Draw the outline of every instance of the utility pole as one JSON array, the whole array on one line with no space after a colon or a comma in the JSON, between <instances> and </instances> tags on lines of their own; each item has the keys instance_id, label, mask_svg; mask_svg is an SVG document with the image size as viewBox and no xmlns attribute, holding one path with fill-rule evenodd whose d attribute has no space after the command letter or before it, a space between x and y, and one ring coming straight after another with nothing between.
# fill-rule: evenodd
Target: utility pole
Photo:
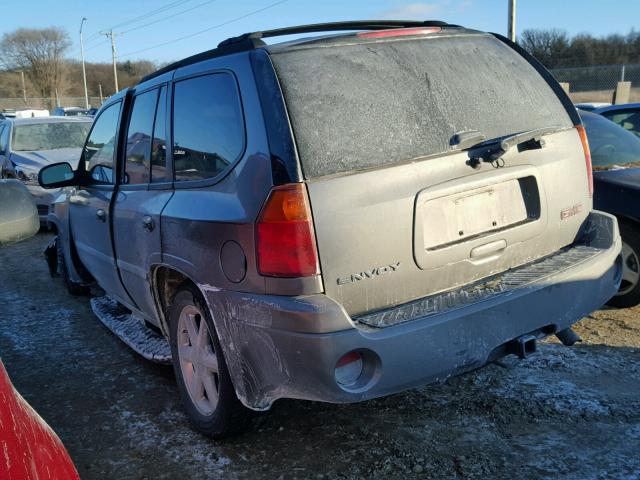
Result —
<instances>
[{"instance_id":1,"label":"utility pole","mask_svg":"<svg viewBox=\"0 0 640 480\"><path fill-rule=\"evenodd\" d=\"M116 59L116 55L115 36L119 34L114 34L112 29L107 32L100 32L104 35L110 38L111 42L112 54L113 68L114 78L115 90L116 94L119 91L117 73Z\"/></svg>"},{"instance_id":2,"label":"utility pole","mask_svg":"<svg viewBox=\"0 0 640 480\"><path fill-rule=\"evenodd\" d=\"M516 0L508 0L509 4L508 15L508 37L512 42L516 43Z\"/></svg>"},{"instance_id":3,"label":"utility pole","mask_svg":"<svg viewBox=\"0 0 640 480\"><path fill-rule=\"evenodd\" d=\"M101 106L103 102L103 98L102 87L100 83L98 84L99 90L100 104Z\"/></svg>"},{"instance_id":4,"label":"utility pole","mask_svg":"<svg viewBox=\"0 0 640 480\"><path fill-rule=\"evenodd\" d=\"M25 78L24 71L20 71L21 77L22 86L23 100L25 104L26 106L27 104L26 89L25 82Z\"/></svg>"},{"instance_id":5,"label":"utility pole","mask_svg":"<svg viewBox=\"0 0 640 480\"><path fill-rule=\"evenodd\" d=\"M89 109L88 93L87 88L86 74L84 57L83 40L82 32L83 28L83 23L87 20L86 17L83 17L81 22L80 29L80 45L81 57L82 69L84 89L85 101L85 109Z\"/></svg>"}]
</instances>

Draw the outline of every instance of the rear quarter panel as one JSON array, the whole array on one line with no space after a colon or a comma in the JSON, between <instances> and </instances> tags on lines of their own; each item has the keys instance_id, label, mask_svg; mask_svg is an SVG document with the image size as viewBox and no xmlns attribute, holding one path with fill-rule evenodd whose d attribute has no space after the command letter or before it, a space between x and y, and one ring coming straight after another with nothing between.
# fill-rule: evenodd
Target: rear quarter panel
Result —
<instances>
[{"instance_id":1,"label":"rear quarter panel","mask_svg":"<svg viewBox=\"0 0 640 480\"><path fill-rule=\"evenodd\" d=\"M195 75L223 71L232 72L236 77L243 107L246 136L246 147L243 155L224 177L218 181L188 182L175 182L175 193L165 208L161 219L163 263L180 271L197 283L223 289L231 289L243 291L265 292L265 279L256 273L253 223L272 185L269 149L258 96L248 55L243 53L209 60L177 70L174 79L179 80ZM233 284L223 273L220 262L220 251L226 241L234 241L240 245L246 257L247 273L242 281Z\"/></svg>"}]
</instances>

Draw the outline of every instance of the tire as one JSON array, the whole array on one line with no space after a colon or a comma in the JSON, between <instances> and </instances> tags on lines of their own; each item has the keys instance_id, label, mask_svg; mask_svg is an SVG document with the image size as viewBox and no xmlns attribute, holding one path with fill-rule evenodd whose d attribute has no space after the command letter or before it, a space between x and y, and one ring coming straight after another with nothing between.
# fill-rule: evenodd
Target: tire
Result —
<instances>
[{"instance_id":1,"label":"tire","mask_svg":"<svg viewBox=\"0 0 640 480\"><path fill-rule=\"evenodd\" d=\"M80 296L88 295L91 289L87 286L73 281L70 278L65 258L62 243L59 237L56 240L56 248L58 267L58 271L62 278L67 290L71 295Z\"/></svg>"},{"instance_id":2,"label":"tire","mask_svg":"<svg viewBox=\"0 0 640 480\"><path fill-rule=\"evenodd\" d=\"M627 221L620 221L619 226L622 239L622 254L623 258L622 273L622 281L618 293L607 302L607 305L620 308L626 308L635 306L640 303L640 225Z\"/></svg>"},{"instance_id":3,"label":"tire","mask_svg":"<svg viewBox=\"0 0 640 480\"><path fill-rule=\"evenodd\" d=\"M198 289L190 283L183 285L175 295L169 311L170 339L174 371L181 398L192 425L198 431L214 439L222 439L239 433L246 429L251 418L251 411L240 402L236 395L210 313ZM206 331L201 331L204 324Z\"/></svg>"}]
</instances>

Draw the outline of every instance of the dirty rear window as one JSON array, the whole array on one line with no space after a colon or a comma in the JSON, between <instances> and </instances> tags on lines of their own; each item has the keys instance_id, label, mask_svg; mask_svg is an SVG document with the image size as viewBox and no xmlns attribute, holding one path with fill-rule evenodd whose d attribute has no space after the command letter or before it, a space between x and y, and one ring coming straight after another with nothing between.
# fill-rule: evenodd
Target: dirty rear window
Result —
<instances>
[{"instance_id":1,"label":"dirty rear window","mask_svg":"<svg viewBox=\"0 0 640 480\"><path fill-rule=\"evenodd\" d=\"M291 120L303 170L307 178L397 163L449 150L451 137L461 131L478 130L490 138L548 126L571 127L572 123L566 111L547 83L523 57L492 36L466 35L364 43L327 47L301 46L271 55L280 81Z\"/></svg>"}]
</instances>

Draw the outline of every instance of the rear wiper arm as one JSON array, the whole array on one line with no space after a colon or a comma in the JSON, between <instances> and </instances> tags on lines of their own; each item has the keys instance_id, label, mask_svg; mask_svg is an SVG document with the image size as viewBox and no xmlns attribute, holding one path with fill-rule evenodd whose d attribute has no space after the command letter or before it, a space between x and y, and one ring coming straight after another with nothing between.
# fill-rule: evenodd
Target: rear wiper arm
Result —
<instances>
[{"instance_id":1,"label":"rear wiper arm","mask_svg":"<svg viewBox=\"0 0 640 480\"><path fill-rule=\"evenodd\" d=\"M480 143L474 146L479 147L483 145L487 145L499 143L499 147L490 147L483 154L473 157L469 160L468 164L474 168L479 168L482 162L490 163L497 167L504 166L504 160L500 158L508 152L512 147L519 146L519 151L539 149L544 147L545 143L541 136L556 132L562 128L555 126L542 128L529 130L505 137L499 140L491 140Z\"/></svg>"},{"instance_id":2,"label":"rear wiper arm","mask_svg":"<svg viewBox=\"0 0 640 480\"><path fill-rule=\"evenodd\" d=\"M486 136L482 133L476 130L472 130L468 131L464 131L458 132L453 135L450 140L450 145L458 149L462 150L471 148L480 144L486 139Z\"/></svg>"},{"instance_id":3,"label":"rear wiper arm","mask_svg":"<svg viewBox=\"0 0 640 480\"><path fill-rule=\"evenodd\" d=\"M505 153L515 146L525 143L531 143L531 149L544 147L544 142L541 137L548 134L553 133L561 129L561 127L555 126L547 127L529 130L527 131L512 135L502 139L500 143L501 150Z\"/></svg>"}]
</instances>

